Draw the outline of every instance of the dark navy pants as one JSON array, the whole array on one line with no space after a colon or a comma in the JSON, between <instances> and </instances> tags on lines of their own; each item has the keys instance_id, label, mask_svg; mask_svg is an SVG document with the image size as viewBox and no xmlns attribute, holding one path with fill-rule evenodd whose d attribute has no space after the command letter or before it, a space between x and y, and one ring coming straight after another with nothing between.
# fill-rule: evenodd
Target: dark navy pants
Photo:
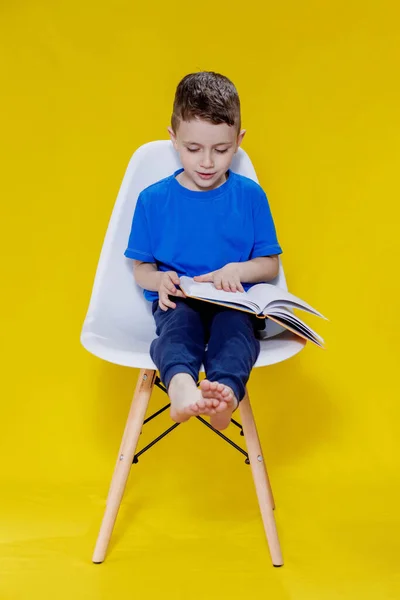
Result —
<instances>
[{"instance_id":1,"label":"dark navy pants","mask_svg":"<svg viewBox=\"0 0 400 600\"><path fill-rule=\"evenodd\" d=\"M211 381L217 381L231 387L239 401L243 399L246 385L252 368L260 352L260 343L256 336L256 332L260 327L260 320L247 313L196 300L170 297L177 305L176 309L160 310L157 300L153 302L153 314L155 319L157 337L151 344L150 354L160 373L160 377L167 389L173 376L179 373L188 373L197 383L200 367L204 363L207 378ZM261 321L262 327L265 321Z\"/></svg>"}]
</instances>

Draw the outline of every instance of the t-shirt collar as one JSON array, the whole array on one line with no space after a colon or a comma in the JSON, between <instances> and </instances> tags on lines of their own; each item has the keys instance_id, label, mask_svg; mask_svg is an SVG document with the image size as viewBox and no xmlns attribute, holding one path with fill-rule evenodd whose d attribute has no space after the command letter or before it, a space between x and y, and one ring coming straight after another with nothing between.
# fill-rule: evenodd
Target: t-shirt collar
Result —
<instances>
[{"instance_id":1,"label":"t-shirt collar","mask_svg":"<svg viewBox=\"0 0 400 600\"><path fill-rule=\"evenodd\" d=\"M191 190L183 186L178 182L176 178L185 169L180 168L171 175L174 192L197 201L206 201L211 200L224 194L229 191L233 183L233 179L234 179L232 171L229 168L227 172L228 176L226 180L223 184L216 188L211 190L205 191L197 191Z\"/></svg>"}]
</instances>

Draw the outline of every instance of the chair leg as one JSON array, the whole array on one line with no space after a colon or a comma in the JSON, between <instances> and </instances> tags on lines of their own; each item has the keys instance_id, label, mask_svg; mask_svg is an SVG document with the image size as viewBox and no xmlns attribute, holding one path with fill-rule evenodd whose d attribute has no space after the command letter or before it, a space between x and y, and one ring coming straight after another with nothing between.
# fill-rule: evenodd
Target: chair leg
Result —
<instances>
[{"instance_id":1,"label":"chair leg","mask_svg":"<svg viewBox=\"0 0 400 600\"><path fill-rule=\"evenodd\" d=\"M127 481L149 401L153 388L156 371L141 369L139 376L123 436L121 445L108 496L107 503L96 545L92 559L94 563L100 563L104 560Z\"/></svg>"},{"instance_id":2,"label":"chair leg","mask_svg":"<svg viewBox=\"0 0 400 600\"><path fill-rule=\"evenodd\" d=\"M246 396L239 404L243 429L249 456L252 473L261 514L273 565L277 567L283 565L283 560L281 552L277 530L273 512L274 504L272 492L267 473L256 427L248 395L246 391Z\"/></svg>"}]
</instances>

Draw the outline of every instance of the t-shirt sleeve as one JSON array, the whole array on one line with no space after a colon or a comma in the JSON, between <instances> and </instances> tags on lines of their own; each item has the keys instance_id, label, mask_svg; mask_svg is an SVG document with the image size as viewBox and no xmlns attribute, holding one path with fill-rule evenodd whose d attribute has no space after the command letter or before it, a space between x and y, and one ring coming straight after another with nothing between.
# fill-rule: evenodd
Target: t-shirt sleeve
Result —
<instances>
[{"instance_id":1,"label":"t-shirt sleeve","mask_svg":"<svg viewBox=\"0 0 400 600\"><path fill-rule=\"evenodd\" d=\"M267 197L263 191L255 197L253 205L254 239L254 244L251 255L251 258L255 258L265 256L277 255L282 253L282 250L278 242L275 227Z\"/></svg>"},{"instance_id":2,"label":"t-shirt sleeve","mask_svg":"<svg viewBox=\"0 0 400 600\"><path fill-rule=\"evenodd\" d=\"M139 195L134 214L127 248L124 254L126 257L144 262L156 262L152 253L151 244L150 230L144 204L142 195Z\"/></svg>"}]
</instances>

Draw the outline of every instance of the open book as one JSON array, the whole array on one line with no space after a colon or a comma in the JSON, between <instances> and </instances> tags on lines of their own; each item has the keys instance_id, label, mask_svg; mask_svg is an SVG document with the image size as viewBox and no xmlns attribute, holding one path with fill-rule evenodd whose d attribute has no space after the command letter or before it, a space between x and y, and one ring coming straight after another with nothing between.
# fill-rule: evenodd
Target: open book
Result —
<instances>
[{"instance_id":1,"label":"open book","mask_svg":"<svg viewBox=\"0 0 400 600\"><path fill-rule=\"evenodd\" d=\"M301 337L312 342L318 346L323 347L325 341L293 312L293 309L300 309L317 316L326 319L323 315L302 300L287 291L272 284L263 283L252 286L248 292L228 292L216 289L212 283L196 282L191 277L181 276L180 281L180 287L187 297L206 301L251 313L260 318L268 318Z\"/></svg>"}]
</instances>

